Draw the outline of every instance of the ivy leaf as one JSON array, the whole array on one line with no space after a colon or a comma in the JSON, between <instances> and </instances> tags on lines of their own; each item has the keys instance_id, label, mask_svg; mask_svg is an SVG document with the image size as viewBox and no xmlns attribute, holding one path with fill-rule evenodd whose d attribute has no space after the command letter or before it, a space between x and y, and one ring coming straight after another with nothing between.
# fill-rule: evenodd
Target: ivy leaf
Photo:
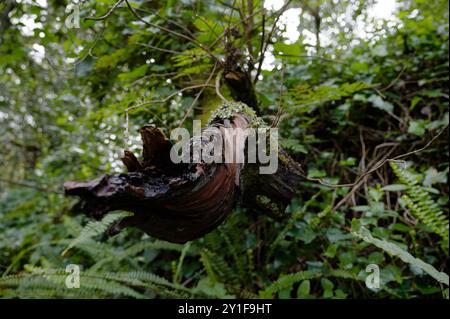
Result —
<instances>
[{"instance_id":1,"label":"ivy leaf","mask_svg":"<svg viewBox=\"0 0 450 319\"><path fill-rule=\"evenodd\" d=\"M447 183L447 181L448 167L445 171L439 172L434 167L430 167L425 173L425 177L423 183L424 186L429 187L437 183Z\"/></svg>"},{"instance_id":2,"label":"ivy leaf","mask_svg":"<svg viewBox=\"0 0 450 319\"><path fill-rule=\"evenodd\" d=\"M374 107L378 108L385 111L389 113L392 113L394 109L394 105L382 99L379 95L373 94L366 100L372 103Z\"/></svg>"},{"instance_id":3,"label":"ivy leaf","mask_svg":"<svg viewBox=\"0 0 450 319\"><path fill-rule=\"evenodd\" d=\"M232 298L233 296L227 294L225 287L222 283L216 281L212 281L209 277L203 277L198 283L195 289L196 292L200 292L205 294L208 296L219 298Z\"/></svg>"},{"instance_id":4,"label":"ivy leaf","mask_svg":"<svg viewBox=\"0 0 450 319\"><path fill-rule=\"evenodd\" d=\"M402 184L390 184L392 185L387 185L381 188L382 192L383 191L393 192L405 190L407 188L406 185Z\"/></svg>"},{"instance_id":5,"label":"ivy leaf","mask_svg":"<svg viewBox=\"0 0 450 319\"><path fill-rule=\"evenodd\" d=\"M424 121L416 120L412 120L409 125L408 132L409 133L419 136L423 136L425 133L425 125Z\"/></svg>"}]
</instances>

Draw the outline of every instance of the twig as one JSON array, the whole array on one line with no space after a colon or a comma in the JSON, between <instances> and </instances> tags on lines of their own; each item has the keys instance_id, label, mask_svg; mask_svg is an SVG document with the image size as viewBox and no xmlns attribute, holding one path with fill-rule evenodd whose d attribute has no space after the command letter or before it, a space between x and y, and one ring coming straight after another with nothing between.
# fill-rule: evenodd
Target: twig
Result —
<instances>
[{"instance_id":1,"label":"twig","mask_svg":"<svg viewBox=\"0 0 450 319\"><path fill-rule=\"evenodd\" d=\"M233 3L231 7L230 6L231 11L229 15L229 19L227 24L227 28L229 29L231 24L232 17L234 13L234 12L236 9L234 6L235 6L236 0L233 0ZM241 9L239 8L237 9L239 10Z\"/></svg>"},{"instance_id":2,"label":"twig","mask_svg":"<svg viewBox=\"0 0 450 319\"><path fill-rule=\"evenodd\" d=\"M243 24L245 40L246 44L247 44L248 56L249 57L251 62L250 66L253 67L254 63L252 37L251 33L252 33L254 26L254 19L253 17L245 20L247 21ZM245 1L242 1L244 15L252 16L254 10L253 1L254 0L247 0L247 5L245 5Z\"/></svg>"},{"instance_id":3,"label":"twig","mask_svg":"<svg viewBox=\"0 0 450 319\"><path fill-rule=\"evenodd\" d=\"M406 69L408 67L404 66L403 67L402 69L394 80L390 82L390 84L385 87L381 89L378 90L380 91L385 91L389 89L391 87L398 81Z\"/></svg>"},{"instance_id":4,"label":"twig","mask_svg":"<svg viewBox=\"0 0 450 319\"><path fill-rule=\"evenodd\" d=\"M213 27L211 27L207 21L208 20L206 20L201 16L196 17L201 20L204 23L214 36L218 37L219 36L216 32ZM210 40L211 38L211 34L210 37L207 39Z\"/></svg>"},{"instance_id":5,"label":"twig","mask_svg":"<svg viewBox=\"0 0 450 319\"><path fill-rule=\"evenodd\" d=\"M426 149L449 127L448 123L442 130L429 141L426 145L419 149L396 156L392 158L385 159L379 162L371 169L358 176L354 183L346 184L331 184L326 182L320 178L306 178L307 180L317 182L322 185L333 188L352 187L356 185L366 176L372 173L377 170L383 166L388 162L394 162L400 159L410 155L418 153Z\"/></svg>"},{"instance_id":6,"label":"twig","mask_svg":"<svg viewBox=\"0 0 450 319\"><path fill-rule=\"evenodd\" d=\"M90 56L95 59L96 59L92 52L99 40L104 31L104 28L99 34L94 28L90 28L95 34L96 32L97 36L94 41L92 45L89 48L87 53L82 57L78 59L74 62L70 64L67 68L63 67L59 67L54 64L47 56L45 58L49 64L51 68L65 72L67 72L75 69L76 66L81 63L89 56Z\"/></svg>"},{"instance_id":7,"label":"twig","mask_svg":"<svg viewBox=\"0 0 450 319\"><path fill-rule=\"evenodd\" d=\"M100 21L105 19L109 17L115 10L118 6L122 4L124 0L119 0L111 7L107 13L102 16L98 17L86 17L85 20L89 20Z\"/></svg>"},{"instance_id":8,"label":"twig","mask_svg":"<svg viewBox=\"0 0 450 319\"><path fill-rule=\"evenodd\" d=\"M355 202L354 196L355 192L361 187L361 185L366 181L361 178L355 182L355 184L351 190L333 207L331 211L334 212L342 205L346 202L352 197L353 201L354 205L356 205L356 200ZM381 161L383 161L387 159L392 152L396 149L398 145L394 145L382 158ZM371 164L375 162L376 161L372 161L368 166L371 167ZM380 161L379 161L375 163L380 163ZM374 165L377 166L377 164Z\"/></svg>"},{"instance_id":9,"label":"twig","mask_svg":"<svg viewBox=\"0 0 450 319\"><path fill-rule=\"evenodd\" d=\"M348 64L348 62L341 60L328 58L318 55L301 55L287 54L283 54L275 53L274 56L278 58L282 58L287 57L285 58L293 57L300 58L319 59L324 61L329 62L344 64Z\"/></svg>"},{"instance_id":10,"label":"twig","mask_svg":"<svg viewBox=\"0 0 450 319\"><path fill-rule=\"evenodd\" d=\"M151 14L166 21L175 25L182 29L192 37L194 37L194 36L190 30L182 24L175 21L167 17L162 16L157 13L148 11L141 8L136 8L136 10L144 13ZM160 11L162 11L161 9Z\"/></svg>"},{"instance_id":11,"label":"twig","mask_svg":"<svg viewBox=\"0 0 450 319\"><path fill-rule=\"evenodd\" d=\"M126 124L125 131L125 140L128 141L129 131L129 111L133 110L152 103L164 103L168 101L175 96L187 90L192 90L190 89L209 87L216 87L213 85L206 84L203 84L199 85L195 85L186 87L179 90L171 94L165 98L163 99L157 100L153 100L145 101L134 106L125 109Z\"/></svg>"},{"instance_id":12,"label":"twig","mask_svg":"<svg viewBox=\"0 0 450 319\"><path fill-rule=\"evenodd\" d=\"M283 96L284 78L284 66L282 63L281 76L280 82L279 99L279 103L277 113L275 118L273 122L272 123L272 127L277 127L282 114L283 108Z\"/></svg>"},{"instance_id":13,"label":"twig","mask_svg":"<svg viewBox=\"0 0 450 319\"><path fill-rule=\"evenodd\" d=\"M234 0L232 5L231 5L223 1L219 0L217 1L222 5L231 9L234 10L238 11L240 9L237 7L235 7L235 2Z\"/></svg>"},{"instance_id":14,"label":"twig","mask_svg":"<svg viewBox=\"0 0 450 319\"><path fill-rule=\"evenodd\" d=\"M420 152L426 149L427 148L448 128L449 124L448 123L445 127L424 146L421 148L417 150L412 151L404 154L399 155L391 159L391 161L394 161L407 156Z\"/></svg>"},{"instance_id":15,"label":"twig","mask_svg":"<svg viewBox=\"0 0 450 319\"><path fill-rule=\"evenodd\" d=\"M188 36L159 25L146 21L139 15L133 7L129 4L128 0L124 0L127 5L127 6L134 16L139 20L145 24L152 27L159 29L168 33L184 39L187 40L195 45L207 53L212 59L221 64L223 63L213 54L209 48L205 46L201 43L194 39Z\"/></svg>"},{"instance_id":16,"label":"twig","mask_svg":"<svg viewBox=\"0 0 450 319\"><path fill-rule=\"evenodd\" d=\"M363 131L361 127L359 127L359 132L361 147L361 161L360 159L361 170L364 171L366 170L366 146L364 140L364 136ZM367 179L366 177L362 179L362 180L364 184L365 195L367 196L368 191L367 188Z\"/></svg>"},{"instance_id":17,"label":"twig","mask_svg":"<svg viewBox=\"0 0 450 319\"><path fill-rule=\"evenodd\" d=\"M258 83L257 82L262 69L262 65L264 61L265 56L265 52L267 51L270 41L271 38L276 28L278 22L281 16L284 12L292 0L288 0L283 6L277 13L277 15L270 31L259 55L259 60L257 72L254 79L254 84Z\"/></svg>"},{"instance_id":18,"label":"twig","mask_svg":"<svg viewBox=\"0 0 450 319\"><path fill-rule=\"evenodd\" d=\"M224 102L228 102L228 100L221 94L220 89L220 80L223 73L223 70L219 71L216 77L215 87L216 91L216 93Z\"/></svg>"},{"instance_id":19,"label":"twig","mask_svg":"<svg viewBox=\"0 0 450 319\"><path fill-rule=\"evenodd\" d=\"M195 105L199 99L201 95L202 95L205 88L204 86L196 95L193 101L183 117L178 126L180 128L186 119L189 115Z\"/></svg>"},{"instance_id":20,"label":"twig","mask_svg":"<svg viewBox=\"0 0 450 319\"><path fill-rule=\"evenodd\" d=\"M145 47L146 47L157 50L162 52L174 54L179 55L192 56L192 54L178 51L171 50L169 49L161 48L148 44L146 44L137 42L134 44L139 45Z\"/></svg>"},{"instance_id":21,"label":"twig","mask_svg":"<svg viewBox=\"0 0 450 319\"><path fill-rule=\"evenodd\" d=\"M157 77L162 77L173 76L177 74L179 72L169 72L165 73L155 73L144 76L138 79L133 82L132 82L130 86L132 86L146 79Z\"/></svg>"},{"instance_id":22,"label":"twig","mask_svg":"<svg viewBox=\"0 0 450 319\"><path fill-rule=\"evenodd\" d=\"M186 112L178 127L181 127L184 122L192 110L194 106L202 94L205 88L206 87L202 87L200 91L197 94L191 105ZM211 80L215 72L217 65L217 63L216 63L213 68L213 69L208 78L206 82L207 85Z\"/></svg>"},{"instance_id":23,"label":"twig","mask_svg":"<svg viewBox=\"0 0 450 319\"><path fill-rule=\"evenodd\" d=\"M266 13L264 10L262 17L262 33L261 35L260 50L258 51L262 52L264 47L265 39L265 19Z\"/></svg>"},{"instance_id":24,"label":"twig","mask_svg":"<svg viewBox=\"0 0 450 319\"><path fill-rule=\"evenodd\" d=\"M216 45L227 33L228 29L231 29L236 27L240 25L245 21L256 15L265 10L264 8L258 10L251 15L248 16L242 19L238 22L234 24L229 28L225 29L219 37L215 39L211 45L209 45L209 47L210 49L216 46Z\"/></svg>"},{"instance_id":25,"label":"twig","mask_svg":"<svg viewBox=\"0 0 450 319\"><path fill-rule=\"evenodd\" d=\"M153 100L145 101L137 105L128 108L124 111L129 111L152 103L164 103L168 101L173 97L187 90L196 89L194 88L211 87L215 87L214 85L204 84L200 84L198 85L194 85L186 87L183 88L171 94L165 98L163 99L157 100Z\"/></svg>"}]
</instances>

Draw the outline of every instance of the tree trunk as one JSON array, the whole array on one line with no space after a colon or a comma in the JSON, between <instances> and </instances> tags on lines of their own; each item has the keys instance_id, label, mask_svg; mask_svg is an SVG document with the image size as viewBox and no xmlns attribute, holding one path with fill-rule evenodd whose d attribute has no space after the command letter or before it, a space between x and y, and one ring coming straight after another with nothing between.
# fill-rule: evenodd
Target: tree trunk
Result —
<instances>
[{"instance_id":1,"label":"tree trunk","mask_svg":"<svg viewBox=\"0 0 450 319\"><path fill-rule=\"evenodd\" d=\"M170 160L171 143L158 128L145 126L140 131L143 142L143 160L139 161L131 151L124 151L123 161L129 172L115 175L105 174L98 179L86 182L68 182L64 184L66 194L81 197L81 211L94 218L100 219L110 211L121 210L133 212L135 216L127 217L110 227L108 233L112 235L129 226L138 227L151 236L172 242L181 243L200 237L216 228L238 204L277 216L281 216L286 206L290 201L304 176L301 167L281 149L278 154L278 169L275 174L258 175L258 164L228 163L201 163L175 164ZM223 154L233 152L235 145L224 128L230 125L234 128L246 129L252 121L250 116L241 112L233 112L226 118L218 118L204 129L216 128L220 130L223 138ZM245 142L246 136L238 135L239 142ZM194 143L192 138L189 143Z\"/></svg>"}]
</instances>

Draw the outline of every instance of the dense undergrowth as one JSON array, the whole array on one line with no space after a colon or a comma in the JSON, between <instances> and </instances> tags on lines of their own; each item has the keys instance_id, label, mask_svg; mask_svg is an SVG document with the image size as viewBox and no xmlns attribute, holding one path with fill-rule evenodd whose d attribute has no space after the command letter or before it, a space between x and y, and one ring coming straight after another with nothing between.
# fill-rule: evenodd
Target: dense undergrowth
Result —
<instances>
[{"instance_id":1,"label":"dense undergrowth","mask_svg":"<svg viewBox=\"0 0 450 319\"><path fill-rule=\"evenodd\" d=\"M80 30L65 29L55 18L63 16L64 8L50 1L46 10L24 2L16 5L9 15L18 19L27 12L47 16L46 23L32 35L25 36L17 24L4 30L0 50L0 131L2 143L0 169L0 296L30 298L64 297L85 298L227 298L448 298L448 256L449 250L448 191L448 3L444 1L401 1L393 28L389 23L379 24L372 37L355 42L342 28L333 42L318 49L308 44L303 34L295 43L287 44L280 30L275 31L272 53L279 68L264 69L256 88L262 115L269 124L279 115L281 145L304 166L308 176L281 220L239 208L216 230L200 239L181 245L155 240L131 228L110 239L103 233L124 211L97 222L69 211L75 203L59 193L63 181L90 179L102 173L122 171L118 155L126 147L123 110L144 100L162 98L186 86L206 81L215 63L186 42L176 40L161 31L133 21L133 16L123 7L104 21L83 21ZM161 14L150 19L155 23L169 23L180 32L186 32L179 24L186 26L199 42L211 44L229 19L229 8L216 4L191 6L183 3L153 4L143 8ZM138 149L136 128L145 123L153 123L168 130L179 125L195 97L191 91L164 103L156 103L130 112L130 147ZM206 116L217 102L214 90L207 88L185 120ZM332 19L322 24L325 29L333 23L332 12L345 12L351 2L335 5L324 1L319 7L322 16ZM67 264L81 265L80 289L70 289L65 286ZM380 269L380 288L368 288L366 267L373 264ZM45 46L47 58L39 62L26 53L36 42ZM100 15L115 1L85 3L81 13L86 14L95 7ZM353 183L361 173L379 167L350 187L330 187L323 184ZM173 55L138 44L145 43L181 53ZM66 70L66 57L80 59L75 68ZM312 30L312 21L306 12L300 22ZM370 5L358 2L359 15ZM212 52L219 55L225 50L217 44ZM270 31L271 16L268 12L266 32ZM252 40L258 48L260 38L255 35ZM237 14L231 18L233 23L240 22ZM261 23L261 15L256 15L255 24ZM213 23L216 17L223 25Z\"/></svg>"}]
</instances>

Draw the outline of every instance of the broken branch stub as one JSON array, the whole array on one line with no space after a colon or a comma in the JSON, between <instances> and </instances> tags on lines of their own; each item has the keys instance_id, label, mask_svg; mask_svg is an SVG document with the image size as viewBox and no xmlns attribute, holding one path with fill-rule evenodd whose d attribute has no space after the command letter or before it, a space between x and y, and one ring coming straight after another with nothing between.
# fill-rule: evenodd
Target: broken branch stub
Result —
<instances>
[{"instance_id":1,"label":"broken branch stub","mask_svg":"<svg viewBox=\"0 0 450 319\"><path fill-rule=\"evenodd\" d=\"M171 144L161 130L146 125L140 131L143 142L143 160L139 160L132 152L125 150L122 160L129 172L116 175L105 174L99 178L88 182L66 182L64 186L66 195L77 196L81 198L81 209L85 214L99 220L110 211L121 210L133 212L133 216L127 217L110 227L108 232L111 236L130 226L139 228L150 236L177 243L182 243L202 236L219 226L242 198L248 199L249 206L254 204L252 198L262 195L273 200L275 206L282 210L288 204L303 176L300 166L284 153L277 172L271 175L258 175L255 169L256 165L246 165L245 173L243 163L185 163L175 164L170 159ZM229 121L232 127L244 129L248 127L251 120L247 114L235 113L227 119L217 119L206 128L218 128L224 140L222 154L234 151L233 140L226 136L227 131L223 129L224 123ZM241 140L245 146L245 135L237 135ZM243 190L250 189L244 197ZM193 143L192 137L189 143Z\"/></svg>"}]
</instances>

